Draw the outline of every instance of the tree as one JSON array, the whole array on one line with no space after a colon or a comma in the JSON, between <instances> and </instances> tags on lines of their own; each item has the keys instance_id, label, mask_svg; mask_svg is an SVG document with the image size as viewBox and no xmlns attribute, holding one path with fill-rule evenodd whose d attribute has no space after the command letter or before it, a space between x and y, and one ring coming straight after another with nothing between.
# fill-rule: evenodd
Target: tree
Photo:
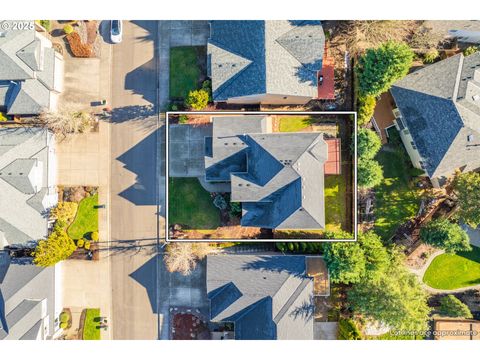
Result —
<instances>
[{"instance_id":1,"label":"tree","mask_svg":"<svg viewBox=\"0 0 480 360\"><path fill-rule=\"evenodd\" d=\"M427 303L427 295L416 277L407 270L403 264L404 257L399 251L393 250L391 254L391 260L386 269L378 273L378 277L373 278L363 277L361 281L353 285L352 289L347 294L347 299L353 311L357 314L362 316L367 320L382 323L399 330L423 331L427 329L428 325L427 323L430 310Z\"/></svg>"},{"instance_id":2,"label":"tree","mask_svg":"<svg viewBox=\"0 0 480 360\"><path fill-rule=\"evenodd\" d=\"M470 46L463 50L463 52L464 56L468 56L471 55L480 50L480 47L476 46Z\"/></svg>"},{"instance_id":3,"label":"tree","mask_svg":"<svg viewBox=\"0 0 480 360\"><path fill-rule=\"evenodd\" d=\"M55 112L49 111L42 112L39 116L39 122L54 133L66 137L71 134L85 132L88 127L94 120L93 116L91 113L79 110L79 106L71 103L66 103Z\"/></svg>"},{"instance_id":4,"label":"tree","mask_svg":"<svg viewBox=\"0 0 480 360\"><path fill-rule=\"evenodd\" d=\"M324 258L328 267L332 283L339 283L350 284L358 282L364 276L366 268L365 255L363 250L358 242L331 242L324 245Z\"/></svg>"},{"instance_id":5,"label":"tree","mask_svg":"<svg viewBox=\"0 0 480 360\"><path fill-rule=\"evenodd\" d=\"M76 249L75 243L73 241L67 234L65 230L59 226L55 226L52 232L49 236L47 240L40 240L33 253L34 257L33 262L38 266L46 267L54 265L60 261L67 259Z\"/></svg>"},{"instance_id":6,"label":"tree","mask_svg":"<svg viewBox=\"0 0 480 360\"><path fill-rule=\"evenodd\" d=\"M412 50L405 43L401 43L390 41L387 42L375 49L368 49L365 54L359 60L357 67L360 95L367 96L365 95L377 96L388 90L394 82L407 75L412 63L414 54Z\"/></svg>"},{"instance_id":7,"label":"tree","mask_svg":"<svg viewBox=\"0 0 480 360\"><path fill-rule=\"evenodd\" d=\"M447 252L452 253L463 251L470 251L471 247L469 243L469 238L466 232L457 224L452 223L446 219L438 219L430 222L421 229L420 234L421 239L426 243L435 247L443 249Z\"/></svg>"},{"instance_id":8,"label":"tree","mask_svg":"<svg viewBox=\"0 0 480 360\"><path fill-rule=\"evenodd\" d=\"M480 206L477 205L480 204L480 173L468 172L470 173L464 173L457 175L453 183L453 187L458 199L458 204L459 208L458 215L461 220L472 228L476 228L480 223Z\"/></svg>"},{"instance_id":9,"label":"tree","mask_svg":"<svg viewBox=\"0 0 480 360\"><path fill-rule=\"evenodd\" d=\"M59 202L56 207L50 210L50 213L53 218L57 219L57 221L64 222L68 225L69 224L73 221L76 215L78 207L78 204L74 202Z\"/></svg>"},{"instance_id":10,"label":"tree","mask_svg":"<svg viewBox=\"0 0 480 360\"><path fill-rule=\"evenodd\" d=\"M204 89L200 89L198 90L194 90L190 91L185 101L185 105L189 108L195 110L203 110L208 104L209 98L210 96L208 90Z\"/></svg>"},{"instance_id":11,"label":"tree","mask_svg":"<svg viewBox=\"0 0 480 360\"><path fill-rule=\"evenodd\" d=\"M374 160L368 159L359 159L357 167L357 176L358 186L362 188L371 188L376 186L380 184L383 179L383 172L382 168L378 162Z\"/></svg>"},{"instance_id":12,"label":"tree","mask_svg":"<svg viewBox=\"0 0 480 360\"><path fill-rule=\"evenodd\" d=\"M371 119L374 113L374 112L376 105L376 98L373 96L360 96L358 99L358 105L359 103L358 112L358 116L357 121L359 126L362 126L368 123Z\"/></svg>"},{"instance_id":13,"label":"tree","mask_svg":"<svg viewBox=\"0 0 480 360\"><path fill-rule=\"evenodd\" d=\"M198 243L176 242L167 245L166 249L166 253L164 258L167 269L170 272L178 272L185 276L189 275L196 268L197 262L212 252L212 249L208 243Z\"/></svg>"},{"instance_id":14,"label":"tree","mask_svg":"<svg viewBox=\"0 0 480 360\"><path fill-rule=\"evenodd\" d=\"M364 253L366 267L365 276L369 278L375 278L379 274L384 272L389 265L390 261L390 256L387 250L383 244L380 237L372 231L366 232L359 232L358 237L358 241Z\"/></svg>"},{"instance_id":15,"label":"tree","mask_svg":"<svg viewBox=\"0 0 480 360\"><path fill-rule=\"evenodd\" d=\"M360 128L357 133L357 150L358 158L363 159L373 159L380 149L381 147L381 140L379 136L372 130L364 128Z\"/></svg>"},{"instance_id":16,"label":"tree","mask_svg":"<svg viewBox=\"0 0 480 360\"><path fill-rule=\"evenodd\" d=\"M467 305L462 302L457 298L453 295L448 295L441 298L440 303L440 314L444 316L451 317L455 317L469 319L473 318L472 314L470 310Z\"/></svg>"}]
</instances>

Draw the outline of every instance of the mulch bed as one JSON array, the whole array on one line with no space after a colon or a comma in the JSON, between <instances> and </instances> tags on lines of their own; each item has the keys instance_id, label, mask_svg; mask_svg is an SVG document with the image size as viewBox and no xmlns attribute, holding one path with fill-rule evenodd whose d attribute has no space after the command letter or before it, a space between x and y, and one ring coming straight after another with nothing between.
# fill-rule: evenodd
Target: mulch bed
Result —
<instances>
[{"instance_id":1,"label":"mulch bed","mask_svg":"<svg viewBox=\"0 0 480 360\"><path fill-rule=\"evenodd\" d=\"M180 309L176 308L170 308L171 315L170 338L174 340L210 340L210 333L206 319L201 315L199 311L185 308Z\"/></svg>"},{"instance_id":2,"label":"mulch bed","mask_svg":"<svg viewBox=\"0 0 480 360\"><path fill-rule=\"evenodd\" d=\"M93 256L91 259L88 258L88 250L87 250L83 248L77 248L68 259L71 260L89 260L97 261L100 259L99 252L99 244L96 242L91 241L90 251L92 252Z\"/></svg>"},{"instance_id":3,"label":"mulch bed","mask_svg":"<svg viewBox=\"0 0 480 360\"><path fill-rule=\"evenodd\" d=\"M66 39L70 47L72 54L76 57L88 58L94 56L94 53L91 45L82 43L80 36L77 32L74 32L66 36Z\"/></svg>"}]
</instances>

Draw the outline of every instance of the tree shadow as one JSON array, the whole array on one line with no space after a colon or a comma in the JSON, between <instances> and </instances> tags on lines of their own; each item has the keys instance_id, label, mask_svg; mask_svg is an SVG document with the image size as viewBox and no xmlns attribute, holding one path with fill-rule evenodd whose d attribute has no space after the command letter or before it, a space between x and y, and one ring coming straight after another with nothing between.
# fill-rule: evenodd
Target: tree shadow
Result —
<instances>
[{"instance_id":1,"label":"tree shadow","mask_svg":"<svg viewBox=\"0 0 480 360\"><path fill-rule=\"evenodd\" d=\"M305 256L290 256L280 255L278 256L257 256L256 260L246 263L242 266L242 270L261 270L275 272L279 273L286 272L290 275L301 278L305 277L306 264L305 263Z\"/></svg>"}]
</instances>

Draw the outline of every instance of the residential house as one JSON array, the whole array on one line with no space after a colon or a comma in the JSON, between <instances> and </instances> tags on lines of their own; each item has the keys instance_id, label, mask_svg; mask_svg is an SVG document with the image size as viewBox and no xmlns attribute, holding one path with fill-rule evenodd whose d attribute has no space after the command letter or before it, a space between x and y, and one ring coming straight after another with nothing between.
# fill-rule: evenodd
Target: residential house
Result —
<instances>
[{"instance_id":1,"label":"residential house","mask_svg":"<svg viewBox=\"0 0 480 360\"><path fill-rule=\"evenodd\" d=\"M321 74L325 43L325 35L320 21L210 21L211 31L207 49L208 58L208 75L212 81L213 101L218 102L225 102L237 104L305 104L313 98L317 98L319 93L319 78ZM333 93L333 81L327 81L332 89L329 93Z\"/></svg>"},{"instance_id":2,"label":"residential house","mask_svg":"<svg viewBox=\"0 0 480 360\"><path fill-rule=\"evenodd\" d=\"M49 224L48 210L57 204L58 196L56 189L56 166L55 143L53 134L46 129L22 127L0 128L0 250L6 247L19 247L30 246L47 236Z\"/></svg>"},{"instance_id":3,"label":"residential house","mask_svg":"<svg viewBox=\"0 0 480 360\"><path fill-rule=\"evenodd\" d=\"M59 285L57 282L59 278L55 276L58 267L43 268L35 266L28 261L17 259L11 259L7 251L0 250L0 340L40 340L51 339L58 330L58 317L61 311L61 306L58 300Z\"/></svg>"},{"instance_id":4,"label":"residential house","mask_svg":"<svg viewBox=\"0 0 480 360\"><path fill-rule=\"evenodd\" d=\"M315 322L315 289L325 289L315 283L319 278L310 276L307 267L307 257L302 255L212 255L207 257L207 273L206 278L207 294L210 305L210 319L214 326L233 328L234 338L238 340L309 340L316 339ZM321 257L312 257L319 261L323 263ZM323 297L330 293L322 293Z\"/></svg>"},{"instance_id":5,"label":"residential house","mask_svg":"<svg viewBox=\"0 0 480 360\"><path fill-rule=\"evenodd\" d=\"M55 51L50 40L40 32L36 31L33 21L27 22L32 26L24 26L20 29L15 24L21 22L9 21L0 21L0 78L0 111L10 115L36 115L45 110L55 111L57 109L58 97L63 88L63 79L64 67L62 55Z\"/></svg>"},{"instance_id":6,"label":"residential house","mask_svg":"<svg viewBox=\"0 0 480 360\"><path fill-rule=\"evenodd\" d=\"M213 123L212 137L205 137L205 178L208 183L225 182L230 183L232 202L240 202L242 206L241 225L275 229L325 229L325 211L324 184L325 174L340 174L340 140L335 138L327 139L323 133L313 132L272 133L267 116L216 116L211 118Z\"/></svg>"},{"instance_id":7,"label":"residential house","mask_svg":"<svg viewBox=\"0 0 480 360\"><path fill-rule=\"evenodd\" d=\"M414 166L425 171L435 186L440 186L458 170L465 172L480 169L480 52L464 57L461 53L411 73L394 84L391 90L397 108L393 110L396 118L395 123Z\"/></svg>"}]
</instances>

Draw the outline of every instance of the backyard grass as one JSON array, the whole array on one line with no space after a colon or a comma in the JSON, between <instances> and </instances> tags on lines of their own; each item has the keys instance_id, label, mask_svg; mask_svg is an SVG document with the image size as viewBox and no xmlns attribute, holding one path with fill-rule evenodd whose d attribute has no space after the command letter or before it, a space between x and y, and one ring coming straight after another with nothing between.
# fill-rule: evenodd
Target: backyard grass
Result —
<instances>
[{"instance_id":1,"label":"backyard grass","mask_svg":"<svg viewBox=\"0 0 480 360\"><path fill-rule=\"evenodd\" d=\"M87 309L86 314L85 321L83 329L83 340L100 340L101 338L99 324L100 326L100 309Z\"/></svg>"},{"instance_id":2,"label":"backyard grass","mask_svg":"<svg viewBox=\"0 0 480 360\"><path fill-rule=\"evenodd\" d=\"M279 126L280 132L297 132L303 130L309 126L310 126L313 121L312 117L306 116L288 116L284 117L279 117Z\"/></svg>"},{"instance_id":3,"label":"backyard grass","mask_svg":"<svg viewBox=\"0 0 480 360\"><path fill-rule=\"evenodd\" d=\"M214 229L220 226L220 211L213 205L213 201L209 192L204 189L196 178L169 178L169 224L181 224L186 226L191 229Z\"/></svg>"},{"instance_id":4,"label":"backyard grass","mask_svg":"<svg viewBox=\"0 0 480 360\"><path fill-rule=\"evenodd\" d=\"M431 287L444 290L451 290L480 284L480 248L472 246L472 251L466 252L460 252L456 254L442 254L434 258L424 275L423 282Z\"/></svg>"},{"instance_id":5,"label":"backyard grass","mask_svg":"<svg viewBox=\"0 0 480 360\"><path fill-rule=\"evenodd\" d=\"M170 98L185 98L188 94L190 90L194 90L198 88L201 70L198 64L198 59L201 47L175 47L170 49Z\"/></svg>"},{"instance_id":6,"label":"backyard grass","mask_svg":"<svg viewBox=\"0 0 480 360\"><path fill-rule=\"evenodd\" d=\"M68 229L68 235L73 239L78 239L88 237L89 233L94 232L98 232L98 210L96 207L98 204L98 194L84 198L79 204L76 216L73 222Z\"/></svg>"},{"instance_id":7,"label":"backyard grass","mask_svg":"<svg viewBox=\"0 0 480 360\"><path fill-rule=\"evenodd\" d=\"M407 156L403 148L399 145L389 149L384 148L378 153L376 158L383 168L384 175L384 179L380 185L375 188L376 199L375 218L375 232L384 240L390 239L394 234L397 228L404 223L415 216L419 208L420 200L420 196L419 191L411 187L409 183L410 177L410 167Z\"/></svg>"},{"instance_id":8,"label":"backyard grass","mask_svg":"<svg viewBox=\"0 0 480 360\"><path fill-rule=\"evenodd\" d=\"M346 182L344 177L340 175L329 175L325 177L324 193L325 199L325 212L326 230L335 232L344 229L346 221Z\"/></svg>"}]
</instances>

